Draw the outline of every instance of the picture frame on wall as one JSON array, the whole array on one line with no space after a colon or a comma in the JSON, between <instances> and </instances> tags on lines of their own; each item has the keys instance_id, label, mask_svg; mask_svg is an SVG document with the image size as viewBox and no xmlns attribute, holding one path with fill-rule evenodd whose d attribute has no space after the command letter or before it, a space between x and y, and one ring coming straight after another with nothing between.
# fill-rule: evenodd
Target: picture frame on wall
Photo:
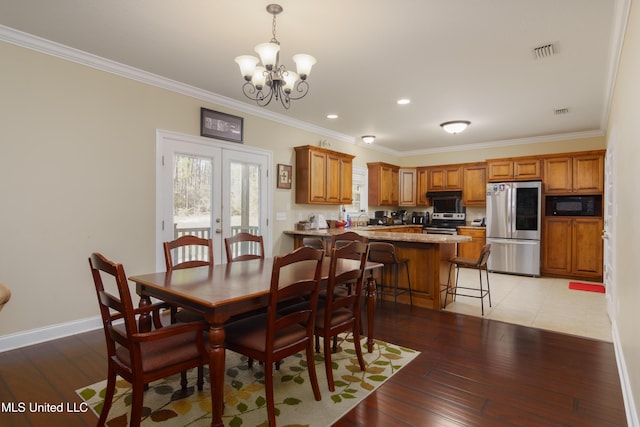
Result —
<instances>
[{"instance_id":1,"label":"picture frame on wall","mask_svg":"<svg viewBox=\"0 0 640 427\"><path fill-rule=\"evenodd\" d=\"M241 117L204 108L201 108L201 125L200 134L201 136L225 140L239 143L243 143L243 118Z\"/></svg>"},{"instance_id":2,"label":"picture frame on wall","mask_svg":"<svg viewBox=\"0 0 640 427\"><path fill-rule=\"evenodd\" d=\"M277 188L287 189L291 189L292 179L292 165L278 164L277 167Z\"/></svg>"}]
</instances>

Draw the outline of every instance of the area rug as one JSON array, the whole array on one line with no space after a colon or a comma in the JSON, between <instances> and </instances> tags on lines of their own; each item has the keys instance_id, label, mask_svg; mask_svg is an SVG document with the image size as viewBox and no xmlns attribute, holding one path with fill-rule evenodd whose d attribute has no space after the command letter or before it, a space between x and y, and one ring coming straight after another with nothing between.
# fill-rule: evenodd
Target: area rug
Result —
<instances>
[{"instance_id":1,"label":"area rug","mask_svg":"<svg viewBox=\"0 0 640 427\"><path fill-rule=\"evenodd\" d=\"M593 292L601 293L605 293L605 288L603 285L597 284L593 284L578 282L570 282L569 285L569 289L586 291Z\"/></svg>"},{"instance_id":2,"label":"area rug","mask_svg":"<svg viewBox=\"0 0 640 427\"><path fill-rule=\"evenodd\" d=\"M367 369L360 372L351 336L341 336L339 338L339 352L332 354L333 371L335 382L335 393L328 390L322 353L316 353L315 362L322 398L321 402L314 399L306 367L306 357L301 353L285 359L274 375L277 426L330 426L419 354L417 351L376 340L373 353L367 353L364 338L362 342ZM171 426L190 427L209 426L211 422L211 403L208 370L205 370L205 387L200 393L196 387L196 369L189 372L189 388L185 396L181 393L179 375L152 383L144 396L142 426ZM267 426L267 416L263 377L263 367L256 363L252 369L248 368L246 358L228 350L226 354L225 405L223 420L226 427ZM127 426L129 422L131 395L130 383L119 378L107 425L111 427ZM99 415L103 407L106 384L106 380L75 391Z\"/></svg>"}]
</instances>

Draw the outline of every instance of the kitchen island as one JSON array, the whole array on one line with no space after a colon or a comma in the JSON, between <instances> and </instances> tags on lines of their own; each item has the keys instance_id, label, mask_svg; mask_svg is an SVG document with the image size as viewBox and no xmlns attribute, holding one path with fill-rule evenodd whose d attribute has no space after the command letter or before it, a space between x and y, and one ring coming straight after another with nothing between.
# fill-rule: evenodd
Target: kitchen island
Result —
<instances>
[{"instance_id":1,"label":"kitchen island","mask_svg":"<svg viewBox=\"0 0 640 427\"><path fill-rule=\"evenodd\" d=\"M327 248L332 236L349 231L353 231L367 238L371 241L380 241L395 244L397 257L409 259L409 272L413 294L413 304L424 307L435 309L441 309L444 304L444 297L449 273L448 260L456 254L456 243L472 241L470 236L428 234L422 234L422 226L399 225L397 226L374 226L350 228L342 228L284 231L284 234L293 236L295 248L301 247L303 237L311 236L322 238ZM409 294L398 295L398 302L409 304ZM406 287L406 275L399 274L400 287ZM377 281L391 284L390 277L379 277Z\"/></svg>"}]
</instances>

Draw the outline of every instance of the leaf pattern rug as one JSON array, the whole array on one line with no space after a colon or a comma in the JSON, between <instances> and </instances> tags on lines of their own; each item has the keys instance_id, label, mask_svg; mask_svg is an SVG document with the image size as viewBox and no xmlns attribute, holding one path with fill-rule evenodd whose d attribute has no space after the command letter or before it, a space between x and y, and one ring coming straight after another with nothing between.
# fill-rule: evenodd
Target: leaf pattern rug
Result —
<instances>
[{"instance_id":1,"label":"leaf pattern rug","mask_svg":"<svg viewBox=\"0 0 640 427\"><path fill-rule=\"evenodd\" d=\"M315 401L309 381L304 354L300 353L285 359L274 375L275 401L278 426L330 426L400 369L420 354L416 351L377 340L373 353L367 353L364 338L362 342L364 355L367 366L366 371L360 371L351 336L340 335L339 340L339 352L332 354L335 393L328 390L322 353L316 353L315 360L322 401ZM181 392L179 375L151 383L144 395L142 426L192 427L209 426L211 422L211 406L208 367L205 367L205 385L203 391L197 391L195 368L188 373L189 385L186 394ZM267 426L267 417L263 366L255 362L253 369L248 369L246 357L226 350L226 376L224 393L225 405L222 422L228 427ZM131 388L128 382L119 378L107 425L111 427L128 426L131 398ZM88 404L97 415L103 408L106 380L75 391Z\"/></svg>"}]
</instances>

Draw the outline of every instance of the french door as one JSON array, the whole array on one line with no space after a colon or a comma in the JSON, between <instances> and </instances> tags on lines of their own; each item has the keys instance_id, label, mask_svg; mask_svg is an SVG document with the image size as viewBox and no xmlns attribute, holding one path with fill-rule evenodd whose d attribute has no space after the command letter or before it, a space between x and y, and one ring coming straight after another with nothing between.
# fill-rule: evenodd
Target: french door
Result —
<instances>
[{"instance_id":1,"label":"french door","mask_svg":"<svg viewBox=\"0 0 640 427\"><path fill-rule=\"evenodd\" d=\"M225 142L162 131L157 132L157 183L156 187L157 198L156 267L160 270L164 269L164 257L161 244L186 234L213 239L215 264L226 262L223 239L239 232L246 232L263 236L266 255L270 257L271 243L271 232L269 226L270 198L268 168L271 163L271 152L234 145Z\"/></svg>"}]
</instances>

